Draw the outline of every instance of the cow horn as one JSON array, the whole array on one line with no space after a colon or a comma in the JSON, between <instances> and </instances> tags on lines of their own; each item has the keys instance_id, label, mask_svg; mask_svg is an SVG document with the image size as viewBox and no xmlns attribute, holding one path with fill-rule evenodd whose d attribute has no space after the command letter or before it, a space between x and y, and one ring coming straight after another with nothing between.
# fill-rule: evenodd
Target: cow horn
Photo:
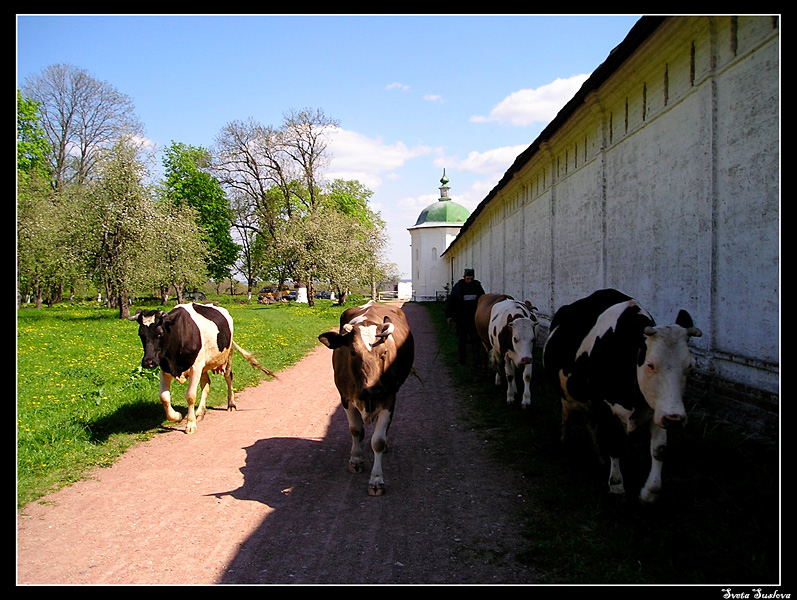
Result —
<instances>
[{"instance_id":1,"label":"cow horn","mask_svg":"<svg viewBox=\"0 0 797 600\"><path fill-rule=\"evenodd\" d=\"M687 335L690 337L700 337L702 336L702 332L699 328L695 327L690 327L688 328L687 329Z\"/></svg>"},{"instance_id":2,"label":"cow horn","mask_svg":"<svg viewBox=\"0 0 797 600\"><path fill-rule=\"evenodd\" d=\"M655 334L656 332L655 328L649 326L644 328L644 334L647 336L651 336Z\"/></svg>"},{"instance_id":3,"label":"cow horn","mask_svg":"<svg viewBox=\"0 0 797 600\"><path fill-rule=\"evenodd\" d=\"M130 316L127 317L127 320L135 321L138 320L138 317L141 312L142 312L141 309L138 309L135 313L134 315Z\"/></svg>"},{"instance_id":4,"label":"cow horn","mask_svg":"<svg viewBox=\"0 0 797 600\"><path fill-rule=\"evenodd\" d=\"M347 333L351 333L353 330L353 325L349 324L351 323L347 323L343 325L343 330L347 335Z\"/></svg>"},{"instance_id":5,"label":"cow horn","mask_svg":"<svg viewBox=\"0 0 797 600\"><path fill-rule=\"evenodd\" d=\"M377 337L386 338L390 336L393 332L396 326L392 322L388 322L383 329L378 335Z\"/></svg>"}]
</instances>

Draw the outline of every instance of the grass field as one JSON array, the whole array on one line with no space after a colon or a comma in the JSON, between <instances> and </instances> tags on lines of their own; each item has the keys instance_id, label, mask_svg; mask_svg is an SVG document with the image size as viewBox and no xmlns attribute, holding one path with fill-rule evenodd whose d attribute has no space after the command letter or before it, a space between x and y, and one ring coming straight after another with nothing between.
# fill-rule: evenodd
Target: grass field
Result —
<instances>
[{"instance_id":1,"label":"grass field","mask_svg":"<svg viewBox=\"0 0 797 600\"><path fill-rule=\"evenodd\" d=\"M164 421L164 413L157 396L158 370L142 370L140 364L143 353L136 323L118 319L118 310L105 309L89 302L79 304L67 303L44 309L23 308L17 313L17 469L18 505L22 506L62 485L78 480L93 466L111 464L129 445L156 433ZM322 299L313 308L295 303L269 305L224 303L234 318L236 343L256 355L262 365L274 372L296 363L316 343L319 332L337 324L342 308ZM265 375L249 366L239 354L234 353L235 391L255 384ZM226 404L226 386L221 378L212 378L209 405ZM185 413L184 386L173 383L173 406ZM360 301L362 297L354 297L347 306Z\"/></svg>"}]
</instances>

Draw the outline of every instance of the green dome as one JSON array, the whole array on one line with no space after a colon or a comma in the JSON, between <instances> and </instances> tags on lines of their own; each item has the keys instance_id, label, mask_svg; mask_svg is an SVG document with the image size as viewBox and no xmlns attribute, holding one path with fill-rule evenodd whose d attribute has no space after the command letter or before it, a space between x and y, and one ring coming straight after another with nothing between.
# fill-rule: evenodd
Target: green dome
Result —
<instances>
[{"instance_id":1,"label":"green dome","mask_svg":"<svg viewBox=\"0 0 797 600\"><path fill-rule=\"evenodd\" d=\"M447 199L441 199L430 205L421 212L414 226L433 223L454 224L464 224L470 215L469 211L463 206L457 203Z\"/></svg>"}]
</instances>

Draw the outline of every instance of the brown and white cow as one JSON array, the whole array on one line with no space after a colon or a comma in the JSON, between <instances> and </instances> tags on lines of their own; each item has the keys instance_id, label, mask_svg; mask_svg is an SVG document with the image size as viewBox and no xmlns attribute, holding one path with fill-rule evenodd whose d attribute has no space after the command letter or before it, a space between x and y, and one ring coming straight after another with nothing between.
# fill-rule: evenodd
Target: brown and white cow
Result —
<instances>
[{"instance_id":1,"label":"brown and white cow","mask_svg":"<svg viewBox=\"0 0 797 600\"><path fill-rule=\"evenodd\" d=\"M168 420L174 422L182 422L183 416L171 407L170 383L174 378L180 383L189 382L186 392L186 399L188 406L185 431L189 435L196 432L198 419L204 416L210 383L209 372L221 372L226 380L228 389L228 412L236 409L232 385L232 348L237 349L251 365L274 377L272 372L261 366L251 354L244 350L233 341L233 321L228 311L221 307L193 303L179 304L168 313L158 310L139 310L128 319L139 323L139 336L143 344L144 356L141 363L143 368L160 367L160 388L159 395ZM202 386L199 407L195 410L197 389L200 382Z\"/></svg>"},{"instance_id":2,"label":"brown and white cow","mask_svg":"<svg viewBox=\"0 0 797 600\"><path fill-rule=\"evenodd\" d=\"M610 461L609 491L624 495L625 489L619 461L630 446L627 437L643 430L649 424L651 468L646 482L640 492L641 502L650 503L657 499L661 489L661 476L668 429L682 426L687 420L683 399L687 375L694 361L688 346L689 337L701 335L686 310L679 311L674 325L656 326L652 317L636 300L616 290L606 289L558 309L552 320L543 359L546 376L562 397L562 440L566 439L568 419L571 412L579 411L587 414L587 423L599 452L608 454Z\"/></svg>"},{"instance_id":3,"label":"brown and white cow","mask_svg":"<svg viewBox=\"0 0 797 600\"><path fill-rule=\"evenodd\" d=\"M476 329L487 353L489 365L496 373L495 382L497 387L503 383L502 372L505 377L507 386L506 399L508 403L514 403L517 390L517 371L523 369L524 390L521 406L526 409L531 403L530 385L532 376L533 355L537 336L538 320L535 309L529 301L520 302L505 294L485 294L479 298L475 319Z\"/></svg>"},{"instance_id":4,"label":"brown and white cow","mask_svg":"<svg viewBox=\"0 0 797 600\"><path fill-rule=\"evenodd\" d=\"M369 302L365 305L348 309L341 315L339 331L330 331L319 335L318 339L333 352L332 359L335 383L347 416L352 442L348 471L358 473L364 470L362 444L364 437L364 424L376 423L371 440L374 458L368 489L369 495L378 496L385 492L385 484L382 466L382 455L386 447L386 437L394 412L397 392L410 373L414 362L414 340L403 311L399 308Z\"/></svg>"}]
</instances>

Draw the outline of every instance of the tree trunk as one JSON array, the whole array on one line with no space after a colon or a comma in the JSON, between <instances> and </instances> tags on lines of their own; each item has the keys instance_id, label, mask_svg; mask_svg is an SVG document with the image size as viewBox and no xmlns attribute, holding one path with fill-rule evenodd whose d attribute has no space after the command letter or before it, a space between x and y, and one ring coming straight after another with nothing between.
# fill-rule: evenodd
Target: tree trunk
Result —
<instances>
[{"instance_id":1,"label":"tree trunk","mask_svg":"<svg viewBox=\"0 0 797 600\"><path fill-rule=\"evenodd\" d=\"M119 302L119 310L120 320L127 319L130 315L130 304L128 296L126 292L120 292L118 300Z\"/></svg>"},{"instance_id":2,"label":"tree trunk","mask_svg":"<svg viewBox=\"0 0 797 600\"><path fill-rule=\"evenodd\" d=\"M314 291L315 287L311 279L307 284L307 289L308 305L312 308L314 305L314 298L315 294Z\"/></svg>"},{"instance_id":3,"label":"tree trunk","mask_svg":"<svg viewBox=\"0 0 797 600\"><path fill-rule=\"evenodd\" d=\"M175 283L174 282L173 286L175 290L177 298L177 303L182 305L183 301L183 291L184 285L182 284L179 285Z\"/></svg>"}]
</instances>

